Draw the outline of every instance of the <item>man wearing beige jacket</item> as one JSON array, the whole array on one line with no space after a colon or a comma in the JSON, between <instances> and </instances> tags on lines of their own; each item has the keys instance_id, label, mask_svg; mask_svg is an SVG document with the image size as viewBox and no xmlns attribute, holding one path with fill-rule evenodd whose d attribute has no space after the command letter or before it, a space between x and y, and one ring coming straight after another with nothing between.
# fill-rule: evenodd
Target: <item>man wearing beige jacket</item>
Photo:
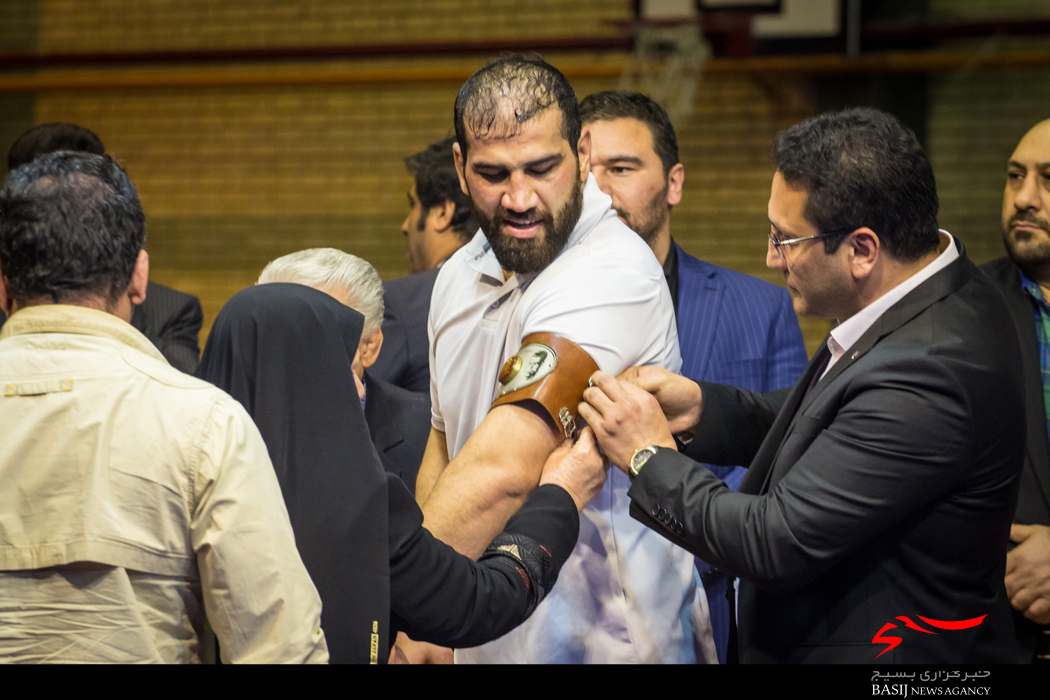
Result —
<instances>
[{"instance_id":1,"label":"man wearing beige jacket","mask_svg":"<svg viewBox=\"0 0 1050 700\"><path fill-rule=\"evenodd\" d=\"M298 554L276 477L258 430L240 404L216 388L173 369L154 346L129 324L133 304L140 301L149 276L142 209L133 184L110 157L57 151L13 171L0 195L0 306L10 317L0 333L0 426L0 622L0 662L150 662L189 663L201 661L206 619L218 638L224 662L327 662L328 653L320 623L320 600Z\"/></svg>"}]
</instances>

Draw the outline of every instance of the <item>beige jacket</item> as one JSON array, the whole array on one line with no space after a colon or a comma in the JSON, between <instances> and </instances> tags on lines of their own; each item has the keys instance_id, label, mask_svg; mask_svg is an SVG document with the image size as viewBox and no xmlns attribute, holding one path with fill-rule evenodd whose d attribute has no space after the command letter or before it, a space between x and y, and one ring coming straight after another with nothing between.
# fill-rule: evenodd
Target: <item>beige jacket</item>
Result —
<instances>
[{"instance_id":1,"label":"beige jacket","mask_svg":"<svg viewBox=\"0 0 1050 700\"><path fill-rule=\"evenodd\" d=\"M129 324L105 312L75 306L51 305L25 308L12 315L0 332L0 581L0 660L35 662L197 662L205 615L218 636L224 662L327 662L327 650L320 626L321 601L300 559L280 490L263 439L242 406L222 391L170 367L153 345Z\"/></svg>"}]
</instances>

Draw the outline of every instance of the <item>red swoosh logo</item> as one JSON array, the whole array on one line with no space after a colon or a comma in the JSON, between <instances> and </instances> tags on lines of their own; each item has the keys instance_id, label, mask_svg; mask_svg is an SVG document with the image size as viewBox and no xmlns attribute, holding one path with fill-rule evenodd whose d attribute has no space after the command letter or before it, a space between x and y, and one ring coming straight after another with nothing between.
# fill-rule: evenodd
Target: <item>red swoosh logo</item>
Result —
<instances>
[{"instance_id":1,"label":"red swoosh logo","mask_svg":"<svg viewBox=\"0 0 1050 700\"><path fill-rule=\"evenodd\" d=\"M881 643L888 644L887 648L882 651L879 655L875 657L877 659L883 654L897 647L903 640L899 637L882 637L881 635L888 630L898 626L892 623L888 623L878 631L872 641L872 643Z\"/></svg>"},{"instance_id":2,"label":"red swoosh logo","mask_svg":"<svg viewBox=\"0 0 1050 700\"><path fill-rule=\"evenodd\" d=\"M920 620L933 627L944 630L961 630L975 627L981 624L987 615L965 620L955 621L944 621L931 619L916 615ZM887 631L898 626L889 621L876 634L872 640L872 644L887 644L886 648L875 657L877 659L887 652L899 646L904 640L900 637L882 635ZM926 629L906 616L899 616L895 619L902 621L907 628L919 631L928 634L939 634Z\"/></svg>"},{"instance_id":3,"label":"red swoosh logo","mask_svg":"<svg viewBox=\"0 0 1050 700\"><path fill-rule=\"evenodd\" d=\"M916 623L915 623L905 616L898 616L896 619L903 621L908 628L923 632L929 634L938 634L938 633L927 630ZM921 619L926 620L926 618L922 618L921 616L917 616Z\"/></svg>"},{"instance_id":4,"label":"red swoosh logo","mask_svg":"<svg viewBox=\"0 0 1050 700\"><path fill-rule=\"evenodd\" d=\"M939 629L956 630L971 628L979 625L988 616L986 615L968 620L954 621L941 621L930 619L917 615L920 619L930 625Z\"/></svg>"}]
</instances>

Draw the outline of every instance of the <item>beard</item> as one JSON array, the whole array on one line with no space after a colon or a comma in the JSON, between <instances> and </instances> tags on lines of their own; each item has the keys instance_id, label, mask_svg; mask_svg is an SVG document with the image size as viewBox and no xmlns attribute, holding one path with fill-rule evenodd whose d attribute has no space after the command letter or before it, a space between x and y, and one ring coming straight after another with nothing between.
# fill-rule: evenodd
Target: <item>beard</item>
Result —
<instances>
[{"instance_id":1,"label":"beard","mask_svg":"<svg viewBox=\"0 0 1050 700\"><path fill-rule=\"evenodd\" d=\"M564 247L581 215L583 203L583 186L579 178L573 178L574 184L568 201L556 215L535 207L523 213L511 213L500 205L491 218L486 216L472 199L473 209L479 225L503 270L524 274L539 272L552 262ZM502 232L507 220L516 221L530 221L539 220L543 223L541 232L532 238L519 239Z\"/></svg>"},{"instance_id":2,"label":"beard","mask_svg":"<svg viewBox=\"0 0 1050 700\"><path fill-rule=\"evenodd\" d=\"M1021 269L1050 265L1050 222L1029 211L1024 211L1016 213L1005 222L1002 228L1003 239L1009 255ZM1042 229L1046 235L1045 239L1036 233L1025 230L1012 231L1012 225L1018 222L1024 222L1032 224Z\"/></svg>"},{"instance_id":3,"label":"beard","mask_svg":"<svg viewBox=\"0 0 1050 700\"><path fill-rule=\"evenodd\" d=\"M667 205L668 188L665 184L664 189L650 200L640 213L632 213L625 210L617 210L617 214L625 224L641 237L645 242L651 246L669 217L669 209Z\"/></svg>"}]
</instances>

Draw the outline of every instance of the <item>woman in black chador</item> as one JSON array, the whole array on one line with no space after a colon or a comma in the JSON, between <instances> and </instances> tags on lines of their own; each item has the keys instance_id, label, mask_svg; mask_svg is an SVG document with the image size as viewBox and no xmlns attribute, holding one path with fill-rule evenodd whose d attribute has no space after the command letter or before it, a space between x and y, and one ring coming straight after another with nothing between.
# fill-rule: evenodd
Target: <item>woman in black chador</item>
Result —
<instances>
[{"instance_id":1,"label":"woman in black chador","mask_svg":"<svg viewBox=\"0 0 1050 700\"><path fill-rule=\"evenodd\" d=\"M553 484L541 485L476 563L434 538L422 526L423 515L407 487L395 476L386 474L372 445L351 371L364 317L322 292L296 284L265 284L235 294L219 314L206 346L197 375L225 390L244 405L261 432L279 480L299 551L322 600L322 622L332 663L385 663L397 631L405 631L412 639L453 647L475 646L501 636L528 617L553 584L558 570L577 542L579 508L567 491Z\"/></svg>"}]
</instances>

